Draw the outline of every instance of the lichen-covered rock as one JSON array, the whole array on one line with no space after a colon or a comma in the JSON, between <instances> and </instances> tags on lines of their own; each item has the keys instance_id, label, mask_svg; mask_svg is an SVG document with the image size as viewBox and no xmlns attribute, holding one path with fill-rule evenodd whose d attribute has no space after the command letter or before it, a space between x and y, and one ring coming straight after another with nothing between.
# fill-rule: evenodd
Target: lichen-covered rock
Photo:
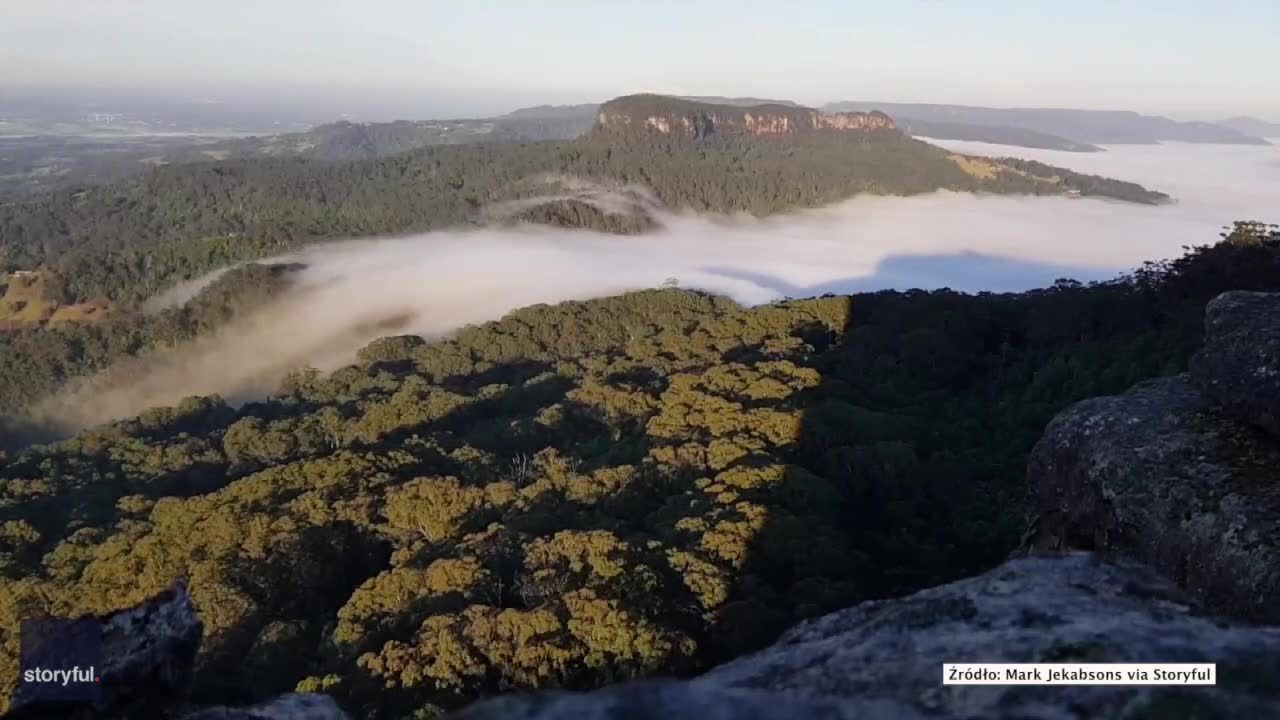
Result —
<instances>
[{"instance_id":1,"label":"lichen-covered rock","mask_svg":"<svg viewBox=\"0 0 1280 720\"><path fill-rule=\"evenodd\" d=\"M1040 549L1077 548L1114 551L1143 560L1187 589L1199 604L1226 615L1252 621L1280 623L1280 440L1280 294L1229 292L1211 301L1206 311L1206 344L1193 360L1190 374L1140 384L1121 396L1089 399L1064 410L1049 426L1029 458L1028 474L1038 515L1035 542Z\"/></svg>"},{"instance_id":2,"label":"lichen-covered rock","mask_svg":"<svg viewBox=\"0 0 1280 720\"><path fill-rule=\"evenodd\" d=\"M203 625L184 584L179 584L138 605L110 614L104 618L102 651L104 667L102 672L104 701L112 697L126 697L144 690L150 695L158 695L160 690L170 693L183 691L190 681L192 670L203 632Z\"/></svg>"},{"instance_id":3,"label":"lichen-covered rock","mask_svg":"<svg viewBox=\"0 0 1280 720\"><path fill-rule=\"evenodd\" d=\"M333 699L326 695L303 693L293 693L280 696L268 702L252 706L235 708L221 707L207 708L181 716L180 720L347 720L349 716L342 711Z\"/></svg>"},{"instance_id":4,"label":"lichen-covered rock","mask_svg":"<svg viewBox=\"0 0 1280 720\"><path fill-rule=\"evenodd\" d=\"M830 718L1008 718L1033 719L1199 717L1280 718L1280 630L1226 626L1193 613L1176 587L1147 568L1131 561L1105 561L1089 553L1016 559L988 573L898 599L865 603L796 627L769 649L720 667L693 681L637 684L582 694L511 696L475 705L459 714L459 720L556 720L574 718L645 720L682 720ZM942 686L942 662L1217 662L1217 687L1057 686Z\"/></svg>"},{"instance_id":5,"label":"lichen-covered rock","mask_svg":"<svg viewBox=\"0 0 1280 720\"><path fill-rule=\"evenodd\" d=\"M1076 548L1115 552L1144 561L1185 588L1198 604L1225 615L1256 622L1280 623L1280 445L1267 435L1225 417L1182 376L1143 382L1121 396L1087 399L1067 409L1051 422L1029 458L1028 475L1038 516L1035 543L1039 549Z\"/></svg>"},{"instance_id":6,"label":"lichen-covered rock","mask_svg":"<svg viewBox=\"0 0 1280 720\"><path fill-rule=\"evenodd\" d=\"M1280 436L1280 294L1252 292L1227 292L1210 301L1206 311L1204 348L1192 359L1191 375L1198 389L1233 417Z\"/></svg>"}]
</instances>

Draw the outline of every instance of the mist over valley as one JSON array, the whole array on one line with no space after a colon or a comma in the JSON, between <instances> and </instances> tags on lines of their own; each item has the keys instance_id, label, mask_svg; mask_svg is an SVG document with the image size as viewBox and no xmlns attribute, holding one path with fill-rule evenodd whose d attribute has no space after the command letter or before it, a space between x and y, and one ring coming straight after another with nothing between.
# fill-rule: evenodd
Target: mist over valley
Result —
<instances>
[{"instance_id":1,"label":"mist over valley","mask_svg":"<svg viewBox=\"0 0 1280 720\"><path fill-rule=\"evenodd\" d=\"M1014 155L1163 189L1175 198L1172 204L1152 206L1099 199L939 192L908 197L859 196L829 206L761 218L661 210L645 195L626 195L582 181L567 183L568 192L550 199L580 198L615 213L637 209L654 214L656 230L627 236L531 225L441 231L400 237L352 239L329 243L262 262L301 264L288 290L243 318L189 344L131 359L90 382L79 381L38 407L34 416L70 431L196 395L217 394L237 402L269 395L287 373L309 366L328 372L354 360L358 349L384 334L410 334L439 338L462 326L498 319L511 310L534 304L588 299L670 284L726 295L747 306L792 297L894 290L947 288L965 292L1017 292L1049 286L1059 279L1108 281L1147 262L1176 258L1188 247L1211 243L1229 219L1266 217L1280 202L1280 148L1269 146L1181 144L1107 146L1105 152L1081 154L956 141L929 140L956 152L997 157ZM152 309L186 298L221 274L221 270L162 295ZM509 217L518 208L497 206L491 217ZM549 199L537 197L521 201L521 208Z\"/></svg>"}]
</instances>

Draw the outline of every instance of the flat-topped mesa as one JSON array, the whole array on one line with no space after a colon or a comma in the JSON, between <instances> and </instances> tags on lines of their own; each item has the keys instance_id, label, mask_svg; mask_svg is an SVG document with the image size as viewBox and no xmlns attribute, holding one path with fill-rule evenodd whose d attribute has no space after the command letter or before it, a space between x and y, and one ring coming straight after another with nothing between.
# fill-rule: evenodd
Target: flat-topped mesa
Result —
<instances>
[{"instance_id":1,"label":"flat-topped mesa","mask_svg":"<svg viewBox=\"0 0 1280 720\"><path fill-rule=\"evenodd\" d=\"M896 131L896 127L891 117L879 112L845 112L827 113L808 108L772 104L744 107L710 104L657 95L633 95L614 99L601 106L597 116L596 132L609 132L642 130L659 134L699 139L715 135L779 136L826 130L847 132Z\"/></svg>"}]
</instances>

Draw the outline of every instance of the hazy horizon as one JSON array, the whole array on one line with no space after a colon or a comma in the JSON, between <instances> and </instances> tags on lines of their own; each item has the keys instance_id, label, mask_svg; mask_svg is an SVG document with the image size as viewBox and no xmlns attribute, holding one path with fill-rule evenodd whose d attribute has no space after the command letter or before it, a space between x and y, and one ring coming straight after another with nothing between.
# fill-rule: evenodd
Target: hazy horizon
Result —
<instances>
[{"instance_id":1,"label":"hazy horizon","mask_svg":"<svg viewBox=\"0 0 1280 720\"><path fill-rule=\"evenodd\" d=\"M1269 29L1280 26L1280 6L1228 0L1210 6L1179 0L1148 9L1122 8L1097 0L1028 7L989 2L799 3L785 9L762 3L707 2L629 6L574 1L547 6L482 2L462 4L383 2L352 12L349 6L288 0L269 4L234 1L213 5L193 0L16 0L0 30L0 65L21 70L0 81L0 115L6 98L35 89L51 94L162 98L177 102L253 106L254 112L289 112L309 118L412 119L493 115L526 105L586 103L637 92L782 98L812 106L840 100L1119 110L1211 121L1244 114L1280 122L1280 98L1270 86L1279 62L1270 50Z\"/></svg>"},{"instance_id":2,"label":"hazy horizon","mask_svg":"<svg viewBox=\"0 0 1280 720\"><path fill-rule=\"evenodd\" d=\"M727 92L705 93L685 93L658 87L588 96L550 97L531 92L485 95L455 90L441 91L425 90L406 98L403 90L387 91L354 87L331 88L294 86L175 88L68 85L4 85L0 79L0 116L16 102L92 110L122 110L133 104L155 107L217 108L232 113L312 119L317 124L347 119L368 122L403 120L460 119L491 117L534 106L596 105L627 94L649 94L698 97L758 97L765 100L791 101L807 107L820 107L830 103L852 101L867 103L963 106L1002 109L1051 109L1097 111L1126 111L1190 122L1216 122L1237 117L1251 117L1280 125L1280 114L1226 112L1215 115L1192 115L1169 112L1137 110L1135 106L1100 106L1053 104L982 103L966 101L946 102L930 97L887 98L842 96L804 103L783 93L759 95Z\"/></svg>"}]
</instances>

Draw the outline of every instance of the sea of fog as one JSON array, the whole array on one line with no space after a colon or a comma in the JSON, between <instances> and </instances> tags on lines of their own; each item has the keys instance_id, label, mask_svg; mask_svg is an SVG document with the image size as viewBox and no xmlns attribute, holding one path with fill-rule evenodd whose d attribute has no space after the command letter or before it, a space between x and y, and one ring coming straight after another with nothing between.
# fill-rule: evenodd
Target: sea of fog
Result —
<instances>
[{"instance_id":1,"label":"sea of fog","mask_svg":"<svg viewBox=\"0 0 1280 720\"><path fill-rule=\"evenodd\" d=\"M357 349L378 336L405 332L439 337L463 325L491 320L524 305L588 298L659 286L673 277L679 285L727 294L746 304L786 297L895 288L1015 291L1044 286L1059 278L1108 280L1149 260L1176 257L1185 246L1215 242L1221 227L1236 219L1276 220L1280 213L1280 147L1193 145L1112 146L1100 153L1069 153L956 141L933 141L961 153L1030 158L1080 171L1134 181L1174 196L1176 203L1155 207L1095 199L989 196L944 192L912 197L859 197L829 207L762 219L662 214L662 230L641 236L621 236L537 227L444 231L396 238L358 239L322 245L279 259L306 263L295 287L279 301L191 345L129 362L91 385L65 391L41 410L44 417L72 430L197 394L217 393L235 401L269 393L285 373L306 365L329 371L351 361ZM164 302L176 302L204 283L196 281L165 295Z\"/></svg>"}]
</instances>

